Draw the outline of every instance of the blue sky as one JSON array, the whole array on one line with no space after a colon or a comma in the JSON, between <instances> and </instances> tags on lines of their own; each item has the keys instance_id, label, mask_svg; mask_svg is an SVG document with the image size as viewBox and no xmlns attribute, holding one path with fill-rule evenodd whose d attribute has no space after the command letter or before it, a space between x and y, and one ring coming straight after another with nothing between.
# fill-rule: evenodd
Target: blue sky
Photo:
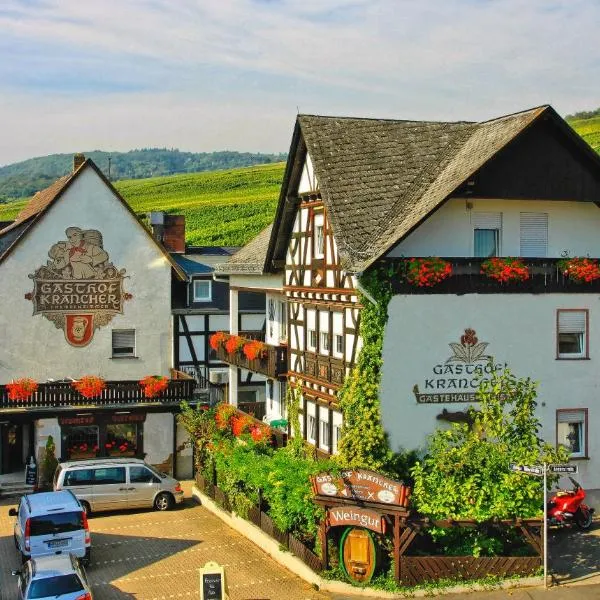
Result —
<instances>
[{"instance_id":1,"label":"blue sky","mask_svg":"<svg viewBox=\"0 0 600 600\"><path fill-rule=\"evenodd\" d=\"M480 120L550 102L561 114L600 107L600 47L595 43L600 15L600 2L592 0L251 0L3 0L0 6L0 165L49 153L97 149L116 150L155 146L201 151L228 149L251 151L287 151L296 112L427 120Z\"/></svg>"}]
</instances>

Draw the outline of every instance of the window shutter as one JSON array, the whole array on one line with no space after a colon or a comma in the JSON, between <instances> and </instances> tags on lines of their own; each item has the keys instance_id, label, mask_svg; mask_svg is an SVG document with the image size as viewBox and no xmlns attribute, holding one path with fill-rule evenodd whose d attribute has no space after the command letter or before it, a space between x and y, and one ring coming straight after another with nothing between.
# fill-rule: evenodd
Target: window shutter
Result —
<instances>
[{"instance_id":1,"label":"window shutter","mask_svg":"<svg viewBox=\"0 0 600 600\"><path fill-rule=\"evenodd\" d=\"M570 410L568 411L561 411L557 413L557 419L558 423L570 423L585 422L585 412L580 410Z\"/></svg>"},{"instance_id":2,"label":"window shutter","mask_svg":"<svg viewBox=\"0 0 600 600\"><path fill-rule=\"evenodd\" d=\"M583 311L559 311L558 316L558 327L559 333L581 333L586 331L586 313Z\"/></svg>"},{"instance_id":3,"label":"window shutter","mask_svg":"<svg viewBox=\"0 0 600 600\"><path fill-rule=\"evenodd\" d=\"M501 230L502 222L502 213L484 212L474 212L473 215L473 225L475 229L482 229Z\"/></svg>"},{"instance_id":4,"label":"window shutter","mask_svg":"<svg viewBox=\"0 0 600 600\"><path fill-rule=\"evenodd\" d=\"M520 255L523 257L546 257L547 253L548 225L548 213L520 213Z\"/></svg>"},{"instance_id":5,"label":"window shutter","mask_svg":"<svg viewBox=\"0 0 600 600\"><path fill-rule=\"evenodd\" d=\"M135 345L135 330L112 330L112 340L113 348L133 348Z\"/></svg>"}]
</instances>

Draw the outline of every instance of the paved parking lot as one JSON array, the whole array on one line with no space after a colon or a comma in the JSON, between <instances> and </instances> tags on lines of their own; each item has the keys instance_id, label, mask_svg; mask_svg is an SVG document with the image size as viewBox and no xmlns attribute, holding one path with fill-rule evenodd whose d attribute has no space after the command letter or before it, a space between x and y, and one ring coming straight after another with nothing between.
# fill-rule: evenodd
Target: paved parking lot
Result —
<instances>
[{"instance_id":1,"label":"paved parking lot","mask_svg":"<svg viewBox=\"0 0 600 600\"><path fill-rule=\"evenodd\" d=\"M252 543L226 526L217 518L189 498L191 485L187 485L187 498L182 506L165 513L150 511L107 513L92 517L89 522L92 533L92 563L88 570L95 600L114 600L118 599L159 600L200 597L198 569L210 560L224 565L231 600L281 598L284 594L287 600L324 600L327 596L314 590L310 586L275 562ZM10 574L11 569L19 568L19 560L12 539L13 518L8 517L8 509L14 502L3 500L0 505L0 599L5 600L17 600L16 581Z\"/></svg>"}]
</instances>

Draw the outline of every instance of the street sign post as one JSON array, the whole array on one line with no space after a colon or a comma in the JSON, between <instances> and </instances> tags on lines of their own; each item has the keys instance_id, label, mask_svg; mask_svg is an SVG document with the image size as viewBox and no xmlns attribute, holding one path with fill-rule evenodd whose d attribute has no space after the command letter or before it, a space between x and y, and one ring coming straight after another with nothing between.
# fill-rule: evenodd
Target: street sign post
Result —
<instances>
[{"instance_id":1,"label":"street sign post","mask_svg":"<svg viewBox=\"0 0 600 600\"><path fill-rule=\"evenodd\" d=\"M544 492L543 509L543 555L544 577L544 585L547 589L547 473L550 467L545 463L541 465L528 466L511 463L509 465L509 469L514 472L519 472L536 476L543 476L543 488ZM557 467L569 467L569 465L550 465Z\"/></svg>"}]
</instances>

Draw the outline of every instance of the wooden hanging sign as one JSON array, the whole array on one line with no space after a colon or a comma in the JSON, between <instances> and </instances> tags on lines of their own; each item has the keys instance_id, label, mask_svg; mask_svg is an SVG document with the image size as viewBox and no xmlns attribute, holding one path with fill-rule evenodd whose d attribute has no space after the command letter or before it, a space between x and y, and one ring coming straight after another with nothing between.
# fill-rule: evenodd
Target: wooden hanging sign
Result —
<instances>
[{"instance_id":1,"label":"wooden hanging sign","mask_svg":"<svg viewBox=\"0 0 600 600\"><path fill-rule=\"evenodd\" d=\"M327 518L329 527L342 526L363 527L371 530L377 533L385 534L386 525L383 516L374 511L357 506L341 506L332 508L327 511Z\"/></svg>"},{"instance_id":2,"label":"wooden hanging sign","mask_svg":"<svg viewBox=\"0 0 600 600\"><path fill-rule=\"evenodd\" d=\"M316 495L359 500L367 502L374 502L407 508L411 490L401 482L390 479L378 473L362 469L342 471L339 476L328 473L321 473L311 478L313 490Z\"/></svg>"}]
</instances>

